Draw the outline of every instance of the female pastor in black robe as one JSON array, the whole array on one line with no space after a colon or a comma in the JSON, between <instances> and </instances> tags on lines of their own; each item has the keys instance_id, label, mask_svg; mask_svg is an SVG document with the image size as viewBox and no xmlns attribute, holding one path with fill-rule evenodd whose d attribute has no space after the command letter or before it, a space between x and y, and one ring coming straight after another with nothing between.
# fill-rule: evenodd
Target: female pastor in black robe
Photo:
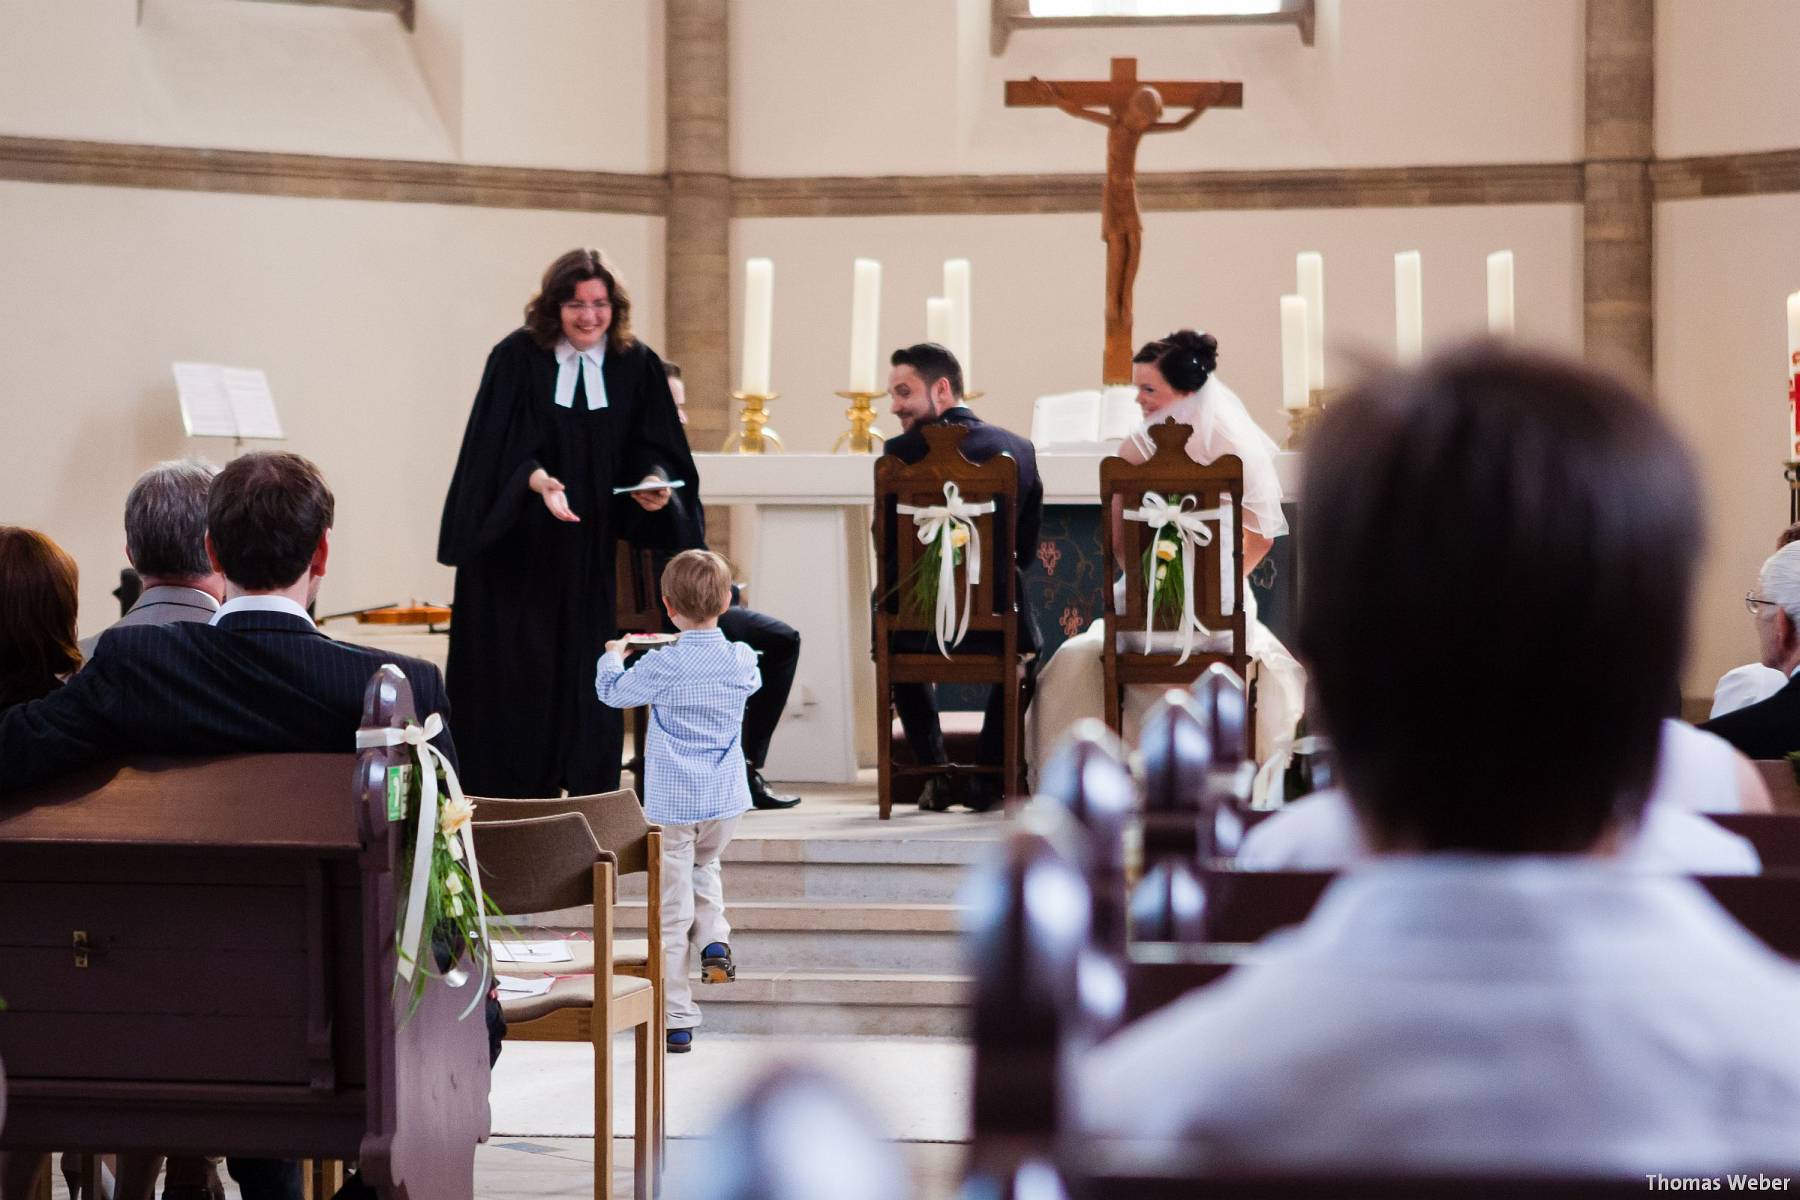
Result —
<instances>
[{"instance_id":1,"label":"female pastor in black robe","mask_svg":"<svg viewBox=\"0 0 1800 1200\"><path fill-rule=\"evenodd\" d=\"M614 790L620 781L623 714L598 702L593 681L603 643L614 635L616 539L677 549L693 541L700 511L697 474L658 355L630 334L628 295L596 251L576 249L555 260L526 311L526 325L503 339L489 354L442 515L438 560L457 568L447 674L451 711L466 789L481 796L542 797ZM603 347L604 408L588 406L589 364L559 365L584 346ZM684 483L684 504L668 505L669 491L612 496L653 475ZM572 370L576 389L567 407L556 403L559 369Z\"/></svg>"}]
</instances>

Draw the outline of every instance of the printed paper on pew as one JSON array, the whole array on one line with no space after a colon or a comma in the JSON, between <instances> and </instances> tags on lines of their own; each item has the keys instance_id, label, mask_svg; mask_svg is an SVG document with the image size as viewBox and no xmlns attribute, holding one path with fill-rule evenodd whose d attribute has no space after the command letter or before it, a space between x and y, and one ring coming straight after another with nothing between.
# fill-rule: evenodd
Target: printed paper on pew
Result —
<instances>
[{"instance_id":1,"label":"printed paper on pew","mask_svg":"<svg viewBox=\"0 0 1800 1200\"><path fill-rule=\"evenodd\" d=\"M541 941L515 942L497 941L493 943L494 957L497 962L538 963L572 962L573 957L567 940L545 940Z\"/></svg>"},{"instance_id":2,"label":"printed paper on pew","mask_svg":"<svg viewBox=\"0 0 1800 1200\"><path fill-rule=\"evenodd\" d=\"M554 977L524 978L501 975L496 974L495 978L500 998L525 998L546 994L554 984Z\"/></svg>"}]
</instances>

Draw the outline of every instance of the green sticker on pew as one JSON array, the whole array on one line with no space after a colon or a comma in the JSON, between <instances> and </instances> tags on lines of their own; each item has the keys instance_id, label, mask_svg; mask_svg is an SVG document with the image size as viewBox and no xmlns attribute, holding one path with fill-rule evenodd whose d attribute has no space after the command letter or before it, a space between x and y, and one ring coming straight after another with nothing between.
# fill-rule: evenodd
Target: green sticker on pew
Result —
<instances>
[{"instance_id":1,"label":"green sticker on pew","mask_svg":"<svg viewBox=\"0 0 1800 1200\"><path fill-rule=\"evenodd\" d=\"M407 797L409 792L412 768L410 763L388 767L386 775L387 818L391 821L403 820L407 811Z\"/></svg>"}]
</instances>

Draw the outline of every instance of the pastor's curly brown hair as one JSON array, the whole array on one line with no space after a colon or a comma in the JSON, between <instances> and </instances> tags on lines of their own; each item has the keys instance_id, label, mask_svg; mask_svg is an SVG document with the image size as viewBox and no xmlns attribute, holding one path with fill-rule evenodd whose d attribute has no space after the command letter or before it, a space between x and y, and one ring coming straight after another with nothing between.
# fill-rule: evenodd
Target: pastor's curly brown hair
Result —
<instances>
[{"instance_id":1,"label":"pastor's curly brown hair","mask_svg":"<svg viewBox=\"0 0 1800 1200\"><path fill-rule=\"evenodd\" d=\"M631 327L631 299L621 280L597 249L579 248L562 254L546 269L538 291L525 306L524 325L537 343L546 348L553 347L563 335L561 305L573 297L577 284L597 278L606 286L613 309L611 323L607 332L607 349L621 352L635 343Z\"/></svg>"}]
</instances>

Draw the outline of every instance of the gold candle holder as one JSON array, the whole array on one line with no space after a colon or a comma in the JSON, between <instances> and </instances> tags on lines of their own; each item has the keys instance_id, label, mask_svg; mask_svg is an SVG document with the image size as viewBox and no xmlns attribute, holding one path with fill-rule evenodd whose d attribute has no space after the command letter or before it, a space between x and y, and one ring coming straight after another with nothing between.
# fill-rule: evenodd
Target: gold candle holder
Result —
<instances>
[{"instance_id":1,"label":"gold candle holder","mask_svg":"<svg viewBox=\"0 0 1800 1200\"><path fill-rule=\"evenodd\" d=\"M1293 451L1302 450L1312 430L1322 416L1330 397L1330 392L1324 389L1310 389L1308 395L1308 406L1302 409L1288 409L1289 433L1284 448Z\"/></svg>"},{"instance_id":2,"label":"gold candle holder","mask_svg":"<svg viewBox=\"0 0 1800 1200\"><path fill-rule=\"evenodd\" d=\"M731 394L733 399L741 402L740 429L729 436L722 447L722 453L761 454L784 449L779 435L768 426L769 414L765 406L780 395L774 392L766 395L736 391Z\"/></svg>"},{"instance_id":3,"label":"gold candle holder","mask_svg":"<svg viewBox=\"0 0 1800 1200\"><path fill-rule=\"evenodd\" d=\"M873 410L872 401L886 393L855 391L836 391L837 396L851 401L851 407L844 412L851 428L839 435L832 448L834 453L845 450L857 454L869 454L875 451L877 444L885 443L885 435L873 426L879 415Z\"/></svg>"}]
</instances>

